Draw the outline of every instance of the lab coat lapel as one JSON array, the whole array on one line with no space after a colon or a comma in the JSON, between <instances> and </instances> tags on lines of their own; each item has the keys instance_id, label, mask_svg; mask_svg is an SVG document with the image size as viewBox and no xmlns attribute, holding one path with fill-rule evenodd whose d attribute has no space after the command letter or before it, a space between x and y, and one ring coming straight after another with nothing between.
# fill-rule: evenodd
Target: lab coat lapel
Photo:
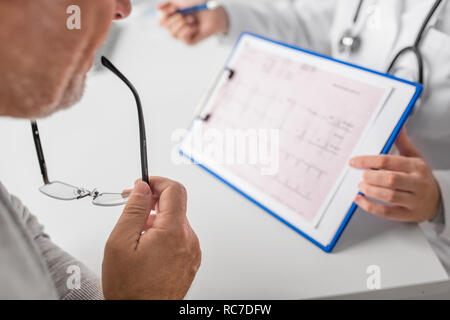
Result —
<instances>
[{"instance_id":1,"label":"lab coat lapel","mask_svg":"<svg viewBox=\"0 0 450 320\"><path fill-rule=\"evenodd\" d=\"M396 19L401 23L396 44L392 49L391 56L393 56L401 49L407 46L413 45L421 26L427 15L431 9L434 4L435 0L417 0L413 1L410 1L410 8L405 8L408 10L401 15L401 19ZM402 7L401 10L405 10ZM430 22L433 24L433 21Z\"/></svg>"},{"instance_id":2,"label":"lab coat lapel","mask_svg":"<svg viewBox=\"0 0 450 320\"><path fill-rule=\"evenodd\" d=\"M422 24L434 3L436 0L409 0L408 7L404 6L400 7L399 17L397 19L399 25L398 36L388 56L385 67L387 68L397 53L404 48L413 45L418 34ZM407 55L398 60L393 70L395 75L402 78L412 81L417 81L418 68L417 67L417 61L415 57L411 55ZM404 5L407 1L402 1ZM432 25L433 21L429 23Z\"/></svg>"},{"instance_id":3,"label":"lab coat lapel","mask_svg":"<svg viewBox=\"0 0 450 320\"><path fill-rule=\"evenodd\" d=\"M364 43L364 46L361 51L353 56L356 62L381 71L385 71L385 62L392 50L398 40L401 22L400 18L403 6L404 0L377 0L373 1L365 1L365 6L364 10L371 13L366 23L366 27L362 34Z\"/></svg>"},{"instance_id":4,"label":"lab coat lapel","mask_svg":"<svg viewBox=\"0 0 450 320\"><path fill-rule=\"evenodd\" d=\"M359 19L366 19L366 25L362 31L361 35L363 43L361 50L350 55L339 53L337 45L341 36L350 25L359 1L360 0L341 0L337 8L337 12L332 33L334 55L340 59L346 60L381 71L385 71L385 62L392 50L399 36L400 24L400 18L403 6L404 0L365 0ZM370 18L365 18L368 14Z\"/></svg>"},{"instance_id":5,"label":"lab coat lapel","mask_svg":"<svg viewBox=\"0 0 450 320\"><path fill-rule=\"evenodd\" d=\"M405 1L406 0L379 0L378 3L380 7L380 11L383 16L383 24L381 27L384 32L382 32L382 36L385 37L384 41L384 45L391 51L395 45L399 37L400 26L401 22L401 16Z\"/></svg>"}]
</instances>

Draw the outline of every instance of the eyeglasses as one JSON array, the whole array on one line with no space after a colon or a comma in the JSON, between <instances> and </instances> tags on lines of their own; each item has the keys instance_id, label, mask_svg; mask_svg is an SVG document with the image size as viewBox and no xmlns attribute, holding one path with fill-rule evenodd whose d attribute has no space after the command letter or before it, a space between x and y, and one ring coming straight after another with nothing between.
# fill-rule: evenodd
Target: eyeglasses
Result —
<instances>
[{"instance_id":1,"label":"eyeglasses","mask_svg":"<svg viewBox=\"0 0 450 320\"><path fill-rule=\"evenodd\" d=\"M93 197L92 204L99 206L119 206L127 203L131 191L126 191L119 193L102 193L95 189L91 190L74 186L60 181L50 181L48 177L47 169L39 133L38 126L36 121L31 121L32 131L38 159L42 176L45 184L39 188L40 192L52 198L60 200L76 200L88 197ZM101 60L102 64L126 84L131 90L136 101L138 113L139 125L140 147L140 153L142 176L142 181L149 183L148 176L147 145L144 119L141 102L140 98L135 88L127 78L106 58L102 56Z\"/></svg>"}]
</instances>

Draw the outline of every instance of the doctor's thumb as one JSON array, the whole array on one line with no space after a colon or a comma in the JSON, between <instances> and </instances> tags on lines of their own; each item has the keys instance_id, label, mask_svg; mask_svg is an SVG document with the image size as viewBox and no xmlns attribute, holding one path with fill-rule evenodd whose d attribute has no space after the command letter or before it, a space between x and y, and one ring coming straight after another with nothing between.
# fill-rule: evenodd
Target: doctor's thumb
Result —
<instances>
[{"instance_id":1,"label":"doctor's thumb","mask_svg":"<svg viewBox=\"0 0 450 320\"><path fill-rule=\"evenodd\" d=\"M416 158L422 158L422 154L421 153L414 145L410 139L407 134L406 128L403 128L398 136L397 140L396 141L396 146L402 156Z\"/></svg>"}]
</instances>

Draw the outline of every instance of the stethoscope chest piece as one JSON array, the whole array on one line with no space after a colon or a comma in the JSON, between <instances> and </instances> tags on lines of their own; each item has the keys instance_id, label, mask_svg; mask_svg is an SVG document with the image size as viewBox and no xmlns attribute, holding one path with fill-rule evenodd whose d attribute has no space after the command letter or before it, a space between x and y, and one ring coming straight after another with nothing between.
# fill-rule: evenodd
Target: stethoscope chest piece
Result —
<instances>
[{"instance_id":1,"label":"stethoscope chest piece","mask_svg":"<svg viewBox=\"0 0 450 320\"><path fill-rule=\"evenodd\" d=\"M359 51L362 42L361 37L357 35L355 36L350 29L344 32L344 33L340 39L338 44L338 48L340 53L346 53L353 54Z\"/></svg>"},{"instance_id":2,"label":"stethoscope chest piece","mask_svg":"<svg viewBox=\"0 0 450 320\"><path fill-rule=\"evenodd\" d=\"M418 82L423 84L424 79L424 63L422 55L420 51L420 44L426 30L432 18L444 0L436 0L423 22L413 45L406 47L399 51L392 61L388 69L387 73L391 73L396 63L400 58L409 53L414 54L417 60L418 68ZM362 43L361 32L360 28L357 26L364 26L366 22L360 19L359 20L362 9L365 0L359 0L359 2L353 20L353 26L349 29L346 30L340 39L338 45L338 50L342 53L353 54L359 51Z\"/></svg>"}]
</instances>

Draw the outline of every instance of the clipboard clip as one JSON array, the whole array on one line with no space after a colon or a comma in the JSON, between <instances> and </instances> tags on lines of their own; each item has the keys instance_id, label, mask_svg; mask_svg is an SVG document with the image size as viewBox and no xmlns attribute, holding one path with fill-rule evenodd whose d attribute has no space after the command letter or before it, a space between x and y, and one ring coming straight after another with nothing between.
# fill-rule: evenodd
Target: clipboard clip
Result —
<instances>
[{"instance_id":1,"label":"clipboard clip","mask_svg":"<svg viewBox=\"0 0 450 320\"><path fill-rule=\"evenodd\" d=\"M234 77L235 73L236 72L232 69L227 67L225 69L228 73L228 79L230 80Z\"/></svg>"},{"instance_id":2,"label":"clipboard clip","mask_svg":"<svg viewBox=\"0 0 450 320\"><path fill-rule=\"evenodd\" d=\"M216 88L219 88L225 84L225 82L232 80L236 74L235 70L225 66L225 69L219 73L214 82L212 86L206 93L202 98L196 113L196 119L206 123L210 119L212 115L211 105L209 103L209 102L217 92Z\"/></svg>"}]
</instances>

